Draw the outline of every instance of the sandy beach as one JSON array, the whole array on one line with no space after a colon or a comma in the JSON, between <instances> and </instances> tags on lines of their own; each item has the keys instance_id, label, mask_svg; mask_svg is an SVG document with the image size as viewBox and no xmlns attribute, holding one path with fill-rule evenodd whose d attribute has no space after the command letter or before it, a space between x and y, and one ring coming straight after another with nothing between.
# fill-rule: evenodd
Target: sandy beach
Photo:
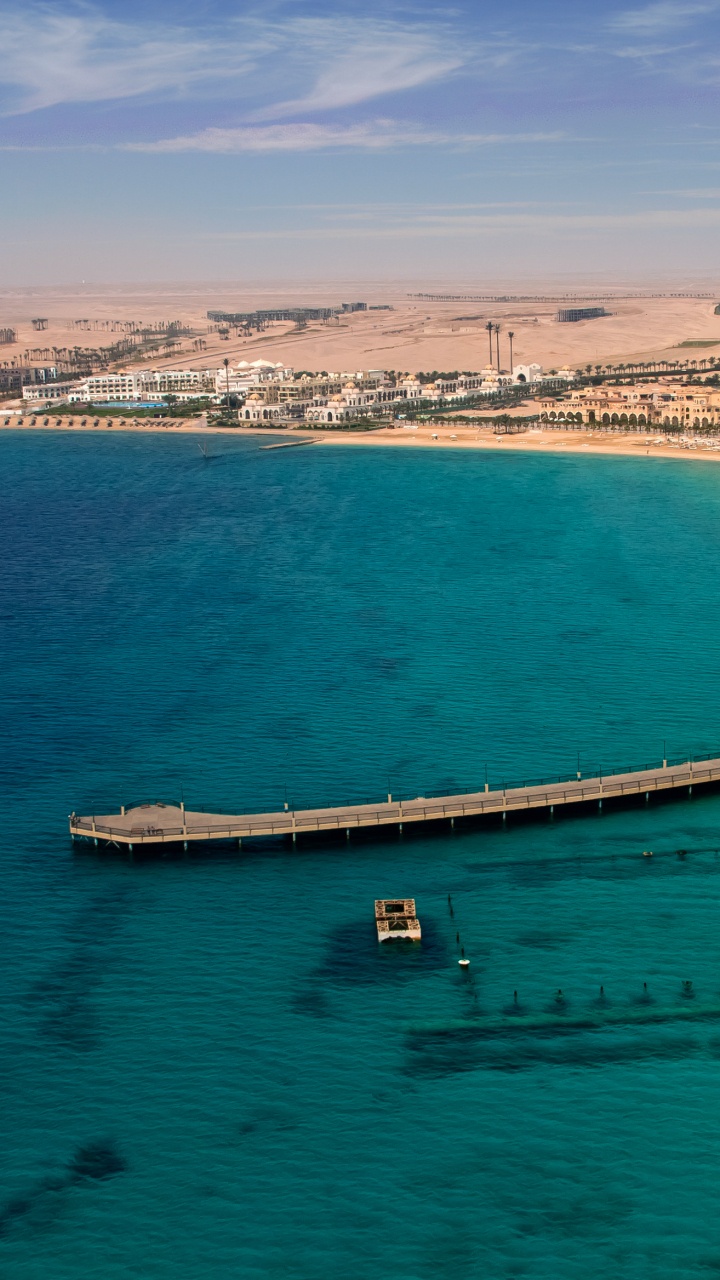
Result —
<instances>
[{"instance_id":1,"label":"sandy beach","mask_svg":"<svg viewBox=\"0 0 720 1280\"><path fill-rule=\"evenodd\" d=\"M662 435L622 435L597 431L564 431L536 428L514 434L496 434L491 427L435 427L424 425L416 427L389 427L367 432L332 431L310 432L303 428L260 430L255 427L222 428L206 426L204 419L185 422L152 423L147 425L103 421L70 426L67 420L50 419L47 426L40 417L33 426L27 420L19 428L12 417L6 426L4 418L0 420L0 431L63 432L103 434L122 432L145 434L183 434L207 437L230 435L255 437L259 447L282 444L306 447L340 446L352 448L370 448L488 450L495 452L527 452L588 454L612 456L679 458L720 461L720 438L696 438L671 439Z\"/></svg>"}]
</instances>

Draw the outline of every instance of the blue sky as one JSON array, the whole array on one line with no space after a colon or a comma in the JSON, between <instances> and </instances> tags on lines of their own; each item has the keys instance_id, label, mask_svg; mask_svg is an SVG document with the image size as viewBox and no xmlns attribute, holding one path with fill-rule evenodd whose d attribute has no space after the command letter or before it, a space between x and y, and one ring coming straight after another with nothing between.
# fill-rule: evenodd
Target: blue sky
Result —
<instances>
[{"instance_id":1,"label":"blue sky","mask_svg":"<svg viewBox=\"0 0 720 1280\"><path fill-rule=\"evenodd\" d=\"M720 224L720 2L664 0L643 5L477 0L472 5L340 3L305 0L260 4L123 2L2 5L0 49L0 281L11 284L77 280L342 278L513 281L565 275L644 279L717 274Z\"/></svg>"}]
</instances>

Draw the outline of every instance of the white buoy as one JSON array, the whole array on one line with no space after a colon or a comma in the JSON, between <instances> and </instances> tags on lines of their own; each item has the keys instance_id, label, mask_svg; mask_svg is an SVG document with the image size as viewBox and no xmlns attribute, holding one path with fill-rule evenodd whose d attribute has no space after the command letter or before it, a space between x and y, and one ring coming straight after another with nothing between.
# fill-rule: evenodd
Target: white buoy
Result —
<instances>
[{"instance_id":1,"label":"white buoy","mask_svg":"<svg viewBox=\"0 0 720 1280\"><path fill-rule=\"evenodd\" d=\"M465 968L469 967L470 963L471 962L467 959L464 958L459 960L459 962L458 962L460 966Z\"/></svg>"}]
</instances>

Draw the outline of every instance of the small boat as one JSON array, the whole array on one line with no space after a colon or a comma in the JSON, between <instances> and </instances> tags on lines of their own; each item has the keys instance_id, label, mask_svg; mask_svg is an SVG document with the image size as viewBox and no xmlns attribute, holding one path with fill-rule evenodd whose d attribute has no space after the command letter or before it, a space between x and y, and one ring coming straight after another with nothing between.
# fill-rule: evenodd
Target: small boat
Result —
<instances>
[{"instance_id":1,"label":"small boat","mask_svg":"<svg viewBox=\"0 0 720 1280\"><path fill-rule=\"evenodd\" d=\"M397 899L375 900L375 913L378 941L382 943L396 941L421 941L421 927L416 915L415 899Z\"/></svg>"}]
</instances>

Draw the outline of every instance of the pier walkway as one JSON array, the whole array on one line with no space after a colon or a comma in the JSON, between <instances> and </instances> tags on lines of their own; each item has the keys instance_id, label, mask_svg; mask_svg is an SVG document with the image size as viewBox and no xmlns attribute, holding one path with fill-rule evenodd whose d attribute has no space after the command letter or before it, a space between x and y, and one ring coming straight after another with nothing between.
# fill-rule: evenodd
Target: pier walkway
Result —
<instances>
[{"instance_id":1,"label":"pier walkway","mask_svg":"<svg viewBox=\"0 0 720 1280\"><path fill-rule=\"evenodd\" d=\"M391 796L383 803L247 814L215 814L186 810L184 805L155 803L124 809L118 814L85 816L70 815L70 834L74 837L130 847L163 844L246 839L260 837L287 837L295 841L297 837L335 831L350 838L352 831L389 826L401 829L406 825L469 818L478 818L540 810L552 811L569 806L592 803L599 807L615 800L664 792L691 794L694 787L720 782L720 757L588 778L435 797L393 801Z\"/></svg>"}]
</instances>

